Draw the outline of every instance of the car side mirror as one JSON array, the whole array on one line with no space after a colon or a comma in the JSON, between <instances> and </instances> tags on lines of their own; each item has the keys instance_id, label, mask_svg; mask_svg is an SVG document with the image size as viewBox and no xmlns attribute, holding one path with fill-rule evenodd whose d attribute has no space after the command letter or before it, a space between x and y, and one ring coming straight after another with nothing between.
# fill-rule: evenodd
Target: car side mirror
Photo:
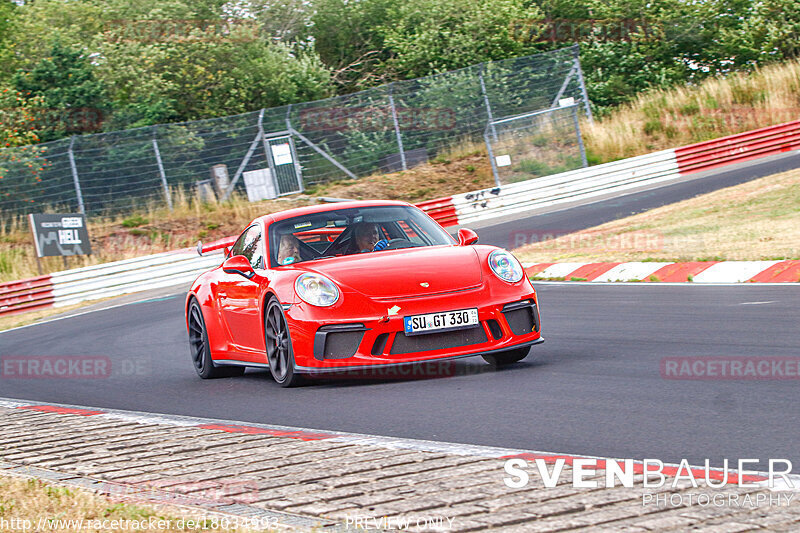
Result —
<instances>
[{"instance_id":1,"label":"car side mirror","mask_svg":"<svg viewBox=\"0 0 800 533\"><path fill-rule=\"evenodd\" d=\"M478 241L479 237L473 230L466 228L461 228L458 232L458 240L460 246L464 246L474 244Z\"/></svg>"},{"instance_id":2,"label":"car side mirror","mask_svg":"<svg viewBox=\"0 0 800 533\"><path fill-rule=\"evenodd\" d=\"M250 279L256 274L248 259L242 255L236 255L225 260L222 266L225 273L241 275L248 279Z\"/></svg>"}]
</instances>

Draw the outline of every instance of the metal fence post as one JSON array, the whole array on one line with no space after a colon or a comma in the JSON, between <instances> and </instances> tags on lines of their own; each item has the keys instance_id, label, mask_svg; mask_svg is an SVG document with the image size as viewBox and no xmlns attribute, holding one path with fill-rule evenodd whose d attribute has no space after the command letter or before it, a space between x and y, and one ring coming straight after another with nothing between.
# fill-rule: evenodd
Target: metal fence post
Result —
<instances>
[{"instance_id":1,"label":"metal fence post","mask_svg":"<svg viewBox=\"0 0 800 533\"><path fill-rule=\"evenodd\" d=\"M579 121L577 106L572 106L572 113L574 124L576 134L579 146L582 162L583 168L588 167L588 162L584 144L582 138Z\"/></svg>"},{"instance_id":2,"label":"metal fence post","mask_svg":"<svg viewBox=\"0 0 800 533\"><path fill-rule=\"evenodd\" d=\"M568 87L573 75L575 75L576 69L576 65L577 61L574 61L572 67L567 75L564 80L561 87L551 103L551 108L557 106L564 93Z\"/></svg>"},{"instance_id":3,"label":"metal fence post","mask_svg":"<svg viewBox=\"0 0 800 533\"><path fill-rule=\"evenodd\" d=\"M290 118L292 108L292 104L287 105L287 111L285 119L286 128L289 133L290 146L292 153L294 166L299 188L302 193L305 190L304 181L302 177L302 168L297 154L297 150L292 133L293 129L291 125Z\"/></svg>"},{"instance_id":4,"label":"metal fence post","mask_svg":"<svg viewBox=\"0 0 800 533\"><path fill-rule=\"evenodd\" d=\"M71 139L68 154L71 170L80 213L85 214L85 208L81 189L76 165L74 157L73 146L74 146L75 136L72 136Z\"/></svg>"},{"instance_id":5,"label":"metal fence post","mask_svg":"<svg viewBox=\"0 0 800 533\"><path fill-rule=\"evenodd\" d=\"M167 204L170 211L173 211L173 205L166 177L165 172L156 138L157 132L157 126L153 126L153 134L152 143L163 188Z\"/></svg>"},{"instance_id":6,"label":"metal fence post","mask_svg":"<svg viewBox=\"0 0 800 533\"><path fill-rule=\"evenodd\" d=\"M388 87L388 95L391 108L392 117L398 146L401 160L402 168L403 171L407 170L407 163L402 140L396 108L393 96L393 89L394 83L390 83Z\"/></svg>"},{"instance_id":7,"label":"metal fence post","mask_svg":"<svg viewBox=\"0 0 800 533\"><path fill-rule=\"evenodd\" d=\"M484 134L484 139L487 147L488 155L490 161L491 167L495 182L498 187L501 186L498 169L497 168L496 162L488 133L485 129ZM494 129L493 124L491 129Z\"/></svg>"},{"instance_id":8,"label":"metal fence post","mask_svg":"<svg viewBox=\"0 0 800 533\"><path fill-rule=\"evenodd\" d=\"M593 123L593 117L584 78L580 64L579 57L579 48L576 43L574 50L574 62L577 75L586 112L590 125Z\"/></svg>"},{"instance_id":9,"label":"metal fence post","mask_svg":"<svg viewBox=\"0 0 800 533\"><path fill-rule=\"evenodd\" d=\"M269 149L269 143L266 138L263 126L263 118L265 111L262 107L259 113L258 120L258 129L262 142L270 173L270 178L272 181L276 194L280 194L280 189L273 159Z\"/></svg>"},{"instance_id":10,"label":"metal fence post","mask_svg":"<svg viewBox=\"0 0 800 533\"><path fill-rule=\"evenodd\" d=\"M487 113L488 119L488 124L490 125L494 141L497 142L498 138L493 122L493 117L492 112L485 85L484 76L483 74L485 65L484 63L481 63L479 73L479 77L481 89L482 94Z\"/></svg>"},{"instance_id":11,"label":"metal fence post","mask_svg":"<svg viewBox=\"0 0 800 533\"><path fill-rule=\"evenodd\" d=\"M233 192L237 183L250 160L262 136L261 132L259 131L251 143L245 156L241 162L234 176L224 194L223 193L222 202L227 201L230 196Z\"/></svg>"}]
</instances>

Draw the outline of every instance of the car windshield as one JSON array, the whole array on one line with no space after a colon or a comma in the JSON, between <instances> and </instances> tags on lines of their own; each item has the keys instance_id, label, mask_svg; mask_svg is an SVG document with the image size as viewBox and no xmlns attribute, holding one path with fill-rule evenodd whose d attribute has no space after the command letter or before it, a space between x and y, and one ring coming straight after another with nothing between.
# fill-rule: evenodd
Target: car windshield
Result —
<instances>
[{"instance_id":1,"label":"car windshield","mask_svg":"<svg viewBox=\"0 0 800 533\"><path fill-rule=\"evenodd\" d=\"M452 237L418 208L407 206L377 206L334 210L291 218L270 224L270 261L273 266L281 266L328 257L428 246L454 244Z\"/></svg>"}]
</instances>

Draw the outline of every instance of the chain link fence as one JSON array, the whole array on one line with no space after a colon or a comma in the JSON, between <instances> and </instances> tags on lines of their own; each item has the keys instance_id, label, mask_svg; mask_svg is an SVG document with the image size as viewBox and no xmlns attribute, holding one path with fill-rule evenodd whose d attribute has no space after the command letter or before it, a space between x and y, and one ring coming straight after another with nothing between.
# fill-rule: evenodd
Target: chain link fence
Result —
<instances>
[{"instance_id":1,"label":"chain link fence","mask_svg":"<svg viewBox=\"0 0 800 533\"><path fill-rule=\"evenodd\" d=\"M226 198L237 189L254 199L297 193L312 185L342 178L356 179L373 173L403 170L428 160L462 142L482 143L488 130L494 143L516 124L527 124L532 137L562 135L573 140L577 130L566 128L543 129L543 123L504 120L497 117L516 117L557 106L559 101L572 98L567 115L577 117L578 112L591 116L578 58L578 50L575 46L546 53L489 63L322 100L267 109L229 117L80 136L47 143L0 150L0 215L8 216L56 210L105 215L124 212L150 203L172 205L172 194L181 189L186 195L215 189L218 196ZM555 110L552 120L572 120ZM582 164L569 155L561 164ZM501 148L486 142L490 151ZM502 183L496 166L495 179ZM552 149L566 149L555 143Z\"/></svg>"},{"instance_id":2,"label":"chain link fence","mask_svg":"<svg viewBox=\"0 0 800 533\"><path fill-rule=\"evenodd\" d=\"M568 98L561 106L494 120L487 123L484 136L497 185L505 185L588 166L580 129L578 105Z\"/></svg>"}]
</instances>

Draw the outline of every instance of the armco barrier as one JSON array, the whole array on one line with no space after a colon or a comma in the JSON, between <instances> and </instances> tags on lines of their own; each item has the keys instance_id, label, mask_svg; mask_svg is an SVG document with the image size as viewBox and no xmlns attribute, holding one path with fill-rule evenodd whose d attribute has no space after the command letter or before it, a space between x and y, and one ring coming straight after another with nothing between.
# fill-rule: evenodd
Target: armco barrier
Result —
<instances>
[{"instance_id":1,"label":"armco barrier","mask_svg":"<svg viewBox=\"0 0 800 533\"><path fill-rule=\"evenodd\" d=\"M501 187L452 196L458 224L465 224L476 221L526 212L530 210L565 203L580 201L638 187L645 183L653 184L678 178L679 174L674 150L667 150L596 166L530 180Z\"/></svg>"},{"instance_id":2,"label":"armco barrier","mask_svg":"<svg viewBox=\"0 0 800 533\"><path fill-rule=\"evenodd\" d=\"M54 301L53 290L53 284L49 275L25 280L0 283L0 315L5 315L36 310L52 306Z\"/></svg>"},{"instance_id":3,"label":"armco barrier","mask_svg":"<svg viewBox=\"0 0 800 533\"><path fill-rule=\"evenodd\" d=\"M495 188L480 190L454 196L426 202L426 204L444 206L451 201L454 207L455 216L448 212L447 219L450 225L461 225L503 216L513 215L555 205L586 201L606 195L612 195L671 181L690 174L800 149L800 120L716 139L679 148L662 151Z\"/></svg>"},{"instance_id":4,"label":"armco barrier","mask_svg":"<svg viewBox=\"0 0 800 533\"><path fill-rule=\"evenodd\" d=\"M681 175L708 170L731 164L759 158L784 152L800 149L800 120L783 124L712 140L676 149L675 152Z\"/></svg>"},{"instance_id":5,"label":"armco barrier","mask_svg":"<svg viewBox=\"0 0 800 533\"><path fill-rule=\"evenodd\" d=\"M185 283L189 284L201 273L220 264L222 259L221 254L198 257L195 250L182 250L178 252L171 252L55 273L52 277L53 283L54 306L58 307L71 305L82 301L102 298Z\"/></svg>"},{"instance_id":6,"label":"armco barrier","mask_svg":"<svg viewBox=\"0 0 800 533\"><path fill-rule=\"evenodd\" d=\"M191 283L200 273L220 264L222 257L220 253L199 257L194 249L181 250L58 272L48 276L0 284L0 316L52 307L63 307L86 301L175 285Z\"/></svg>"},{"instance_id":7,"label":"armco barrier","mask_svg":"<svg viewBox=\"0 0 800 533\"><path fill-rule=\"evenodd\" d=\"M456 225L458 224L458 219L452 197L446 197L433 200L421 202L415 205L424 211L441 225L445 227Z\"/></svg>"}]
</instances>

